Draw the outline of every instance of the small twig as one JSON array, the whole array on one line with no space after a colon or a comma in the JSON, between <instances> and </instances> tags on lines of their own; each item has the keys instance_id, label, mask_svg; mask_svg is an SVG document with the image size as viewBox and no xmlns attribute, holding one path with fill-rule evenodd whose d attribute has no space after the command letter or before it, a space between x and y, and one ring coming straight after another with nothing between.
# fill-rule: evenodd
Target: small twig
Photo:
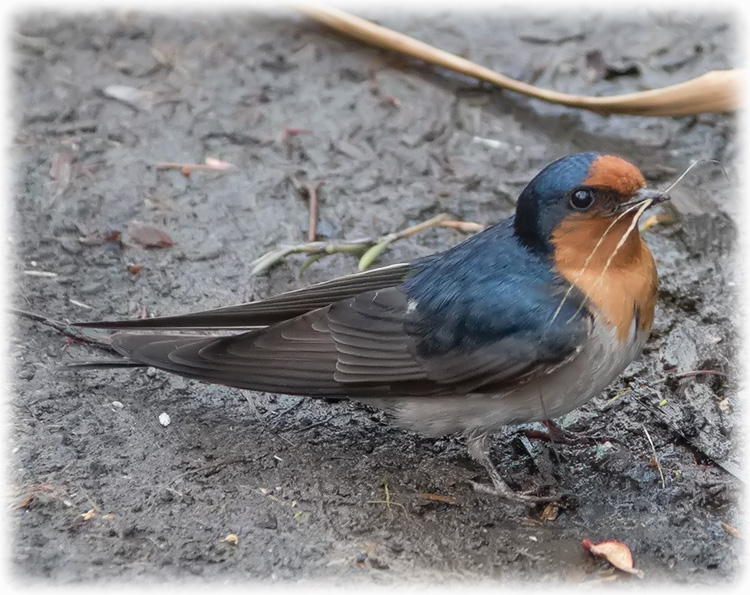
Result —
<instances>
[{"instance_id":1,"label":"small twig","mask_svg":"<svg viewBox=\"0 0 750 595\"><path fill-rule=\"evenodd\" d=\"M693 371L688 371L680 373L670 374L655 381L654 380L654 384L659 384L665 382L670 378L682 378L693 377L701 375L712 375L725 377L728 375L723 372L715 370L695 370Z\"/></svg>"},{"instance_id":2,"label":"small twig","mask_svg":"<svg viewBox=\"0 0 750 595\"><path fill-rule=\"evenodd\" d=\"M427 493L418 493L417 498L424 500L429 500L443 503L453 505L457 505L457 500L451 497L437 494Z\"/></svg>"},{"instance_id":3,"label":"small twig","mask_svg":"<svg viewBox=\"0 0 750 595\"><path fill-rule=\"evenodd\" d=\"M51 327L66 336L76 341L82 342L110 352L116 351L112 347L109 337L99 337L91 336L63 322L38 314L13 308L8 308L9 312L23 318Z\"/></svg>"},{"instance_id":4,"label":"small twig","mask_svg":"<svg viewBox=\"0 0 750 595\"><path fill-rule=\"evenodd\" d=\"M297 434L309 431L309 430L319 426L324 425L331 421L335 416L334 414L323 420L319 421L300 429L293 431Z\"/></svg>"},{"instance_id":5,"label":"small twig","mask_svg":"<svg viewBox=\"0 0 750 595\"><path fill-rule=\"evenodd\" d=\"M653 455L653 458L660 476L662 488L666 488L663 472L660 464L658 458L654 444L646 427L642 423L642 428L651 447Z\"/></svg>"},{"instance_id":6,"label":"small twig","mask_svg":"<svg viewBox=\"0 0 750 595\"><path fill-rule=\"evenodd\" d=\"M298 407L307 400L305 397L300 397L295 403L283 410L274 417L274 420L276 420Z\"/></svg>"},{"instance_id":7,"label":"small twig","mask_svg":"<svg viewBox=\"0 0 750 595\"><path fill-rule=\"evenodd\" d=\"M308 199L309 205L308 242L312 242L316 240L317 235L318 213L318 190L324 183L324 181L317 181L319 182L312 183L308 182L301 186L300 191Z\"/></svg>"},{"instance_id":8,"label":"small twig","mask_svg":"<svg viewBox=\"0 0 750 595\"><path fill-rule=\"evenodd\" d=\"M213 158L207 157L204 164L196 164L173 162L156 162L152 164L155 169L175 169L180 170L183 176L189 177L192 172L197 171L204 171L223 172L231 169L235 169L235 165Z\"/></svg>"},{"instance_id":9,"label":"small twig","mask_svg":"<svg viewBox=\"0 0 750 595\"><path fill-rule=\"evenodd\" d=\"M688 444L694 452L694 457L696 452L708 459L741 482L746 482L745 476L739 464L731 460L723 459L714 448L707 448L707 437L708 431L699 428L697 435L685 432L677 416L672 412L668 411L669 408L655 405L650 399L634 391L635 398L642 404L658 416L671 432L680 437Z\"/></svg>"},{"instance_id":10,"label":"small twig","mask_svg":"<svg viewBox=\"0 0 750 595\"><path fill-rule=\"evenodd\" d=\"M251 263L252 267L251 271L252 275L258 274L271 268L293 254L305 254L316 261L323 257L333 254L362 254L359 264L359 270L363 271L370 267L380 254L389 246L395 242L412 236L429 228L436 227L442 227L467 232L481 231L484 227L477 223L450 220L448 214L440 214L430 219L400 231L386 234L378 238L369 237L352 240L330 241L326 242L316 241L290 246L281 246L263 255ZM303 271L312 263L308 260L303 267Z\"/></svg>"},{"instance_id":11,"label":"small twig","mask_svg":"<svg viewBox=\"0 0 750 595\"><path fill-rule=\"evenodd\" d=\"M484 230L485 226L475 222L458 221L450 220L440 222L438 226L446 228L453 229L465 232L480 232Z\"/></svg>"},{"instance_id":12,"label":"small twig","mask_svg":"<svg viewBox=\"0 0 750 595\"><path fill-rule=\"evenodd\" d=\"M304 397L300 397L295 403L280 412L275 414L271 422L264 425L259 435L261 435L268 429L272 426L275 427L277 424L280 418L298 407L303 403L308 400Z\"/></svg>"},{"instance_id":13,"label":"small twig","mask_svg":"<svg viewBox=\"0 0 750 595\"><path fill-rule=\"evenodd\" d=\"M629 387L623 387L625 388L618 389L614 397L605 402L604 407L603 405L603 410L606 410L614 404L619 401L626 396L632 393L632 389Z\"/></svg>"},{"instance_id":14,"label":"small twig","mask_svg":"<svg viewBox=\"0 0 750 595\"><path fill-rule=\"evenodd\" d=\"M420 232L445 222L448 218L448 214L439 214L433 218L409 227L399 232L394 232L381 237L377 243L366 251L361 258L357 268L361 271L363 271L370 267L380 254L391 244L402 239L410 237Z\"/></svg>"}]
</instances>

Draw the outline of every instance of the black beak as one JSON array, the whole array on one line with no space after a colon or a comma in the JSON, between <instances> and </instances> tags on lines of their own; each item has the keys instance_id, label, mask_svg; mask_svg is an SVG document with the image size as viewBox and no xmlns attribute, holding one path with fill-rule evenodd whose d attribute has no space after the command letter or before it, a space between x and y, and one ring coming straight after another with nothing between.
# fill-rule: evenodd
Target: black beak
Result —
<instances>
[{"instance_id":1,"label":"black beak","mask_svg":"<svg viewBox=\"0 0 750 595\"><path fill-rule=\"evenodd\" d=\"M621 212L631 207L641 205L648 202L648 208L656 204L670 200L671 197L669 195L657 190L644 188L635 193L630 201L621 204L618 210Z\"/></svg>"}]
</instances>

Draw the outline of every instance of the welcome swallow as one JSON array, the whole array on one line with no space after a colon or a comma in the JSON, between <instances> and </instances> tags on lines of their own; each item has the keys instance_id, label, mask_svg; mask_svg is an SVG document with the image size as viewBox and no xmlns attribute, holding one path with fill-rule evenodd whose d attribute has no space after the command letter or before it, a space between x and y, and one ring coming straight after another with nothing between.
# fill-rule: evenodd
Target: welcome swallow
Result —
<instances>
[{"instance_id":1,"label":"welcome swallow","mask_svg":"<svg viewBox=\"0 0 750 595\"><path fill-rule=\"evenodd\" d=\"M182 331L156 334L116 333L111 345L128 360L113 365L149 366L194 379L245 389L331 399L348 398L387 410L399 425L432 437L464 432L470 455L488 471L494 486L483 488L505 498L532 501L544 500L513 492L489 460L487 436L507 426L556 418L584 404L614 380L641 352L652 326L657 295L657 272L652 254L638 233L638 218L649 207L669 197L648 188L639 169L618 157L590 152L563 157L544 168L519 195L515 214L443 253L344 277L255 302L183 315L147 319L85 323L80 326L110 329ZM192 329L234 329L242 331L218 336L183 333Z\"/></svg>"}]
</instances>

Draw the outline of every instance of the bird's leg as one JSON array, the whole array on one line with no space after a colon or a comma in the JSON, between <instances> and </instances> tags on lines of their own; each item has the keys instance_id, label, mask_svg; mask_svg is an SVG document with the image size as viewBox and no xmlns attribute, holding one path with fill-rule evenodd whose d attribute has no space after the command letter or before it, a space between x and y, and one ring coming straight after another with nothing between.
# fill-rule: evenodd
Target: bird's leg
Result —
<instances>
[{"instance_id":1,"label":"bird's leg","mask_svg":"<svg viewBox=\"0 0 750 595\"><path fill-rule=\"evenodd\" d=\"M492 480L492 486L475 482L470 482L476 491L497 496L507 500L529 503L540 503L554 501L556 497L539 497L513 491L507 484L492 463L489 455L488 434L472 431L468 431L466 435L468 450L470 457L483 466Z\"/></svg>"},{"instance_id":2,"label":"bird's leg","mask_svg":"<svg viewBox=\"0 0 750 595\"><path fill-rule=\"evenodd\" d=\"M593 440L585 436L581 436L572 432L565 430L551 420L546 420L541 423L546 427L552 442L571 444L592 444Z\"/></svg>"},{"instance_id":3,"label":"bird's leg","mask_svg":"<svg viewBox=\"0 0 750 595\"><path fill-rule=\"evenodd\" d=\"M543 440L559 444L578 444L589 445L608 440L612 442L612 439L604 439L600 437L589 437L565 430L551 420L546 420L541 422L547 428L547 433L535 430L526 430L525 434L529 439Z\"/></svg>"}]
</instances>

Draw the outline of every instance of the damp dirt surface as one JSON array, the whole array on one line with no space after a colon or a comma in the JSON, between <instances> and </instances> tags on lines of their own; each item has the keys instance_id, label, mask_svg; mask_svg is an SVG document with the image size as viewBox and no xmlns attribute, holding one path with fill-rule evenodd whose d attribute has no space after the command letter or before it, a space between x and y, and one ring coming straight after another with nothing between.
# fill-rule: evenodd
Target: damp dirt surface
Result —
<instances>
[{"instance_id":1,"label":"damp dirt surface","mask_svg":"<svg viewBox=\"0 0 750 595\"><path fill-rule=\"evenodd\" d=\"M294 185L321 182L318 232L322 239L376 237L442 213L487 225L509 216L520 189L548 162L576 151L593 150L617 153L641 167L650 185L664 189L696 158L720 159L731 182L716 164L698 165L673 192L674 202L655 211L661 222L643 233L660 268L660 297L653 332L644 354L599 397L558 421L566 430L598 438L594 444L553 444L527 436L523 426L494 441L491 456L514 489L564 494L558 508L510 504L473 491L469 481L487 482L485 472L468 458L462 437L427 439L391 426L383 413L347 402L333 403L210 386L152 370L69 370L67 362L108 355L29 319L10 316L8 519L12 575L18 579L70 583L112 581L134 584L166 580L289 582L302 580L386 584L432 581L639 582L582 550L581 541L619 540L629 546L646 583L731 584L741 571L741 413L738 400L739 326L735 116L716 114L677 118L605 117L531 101L349 40L292 12L165 16L121 12L90 15L37 13L18 16L12 24L12 193L7 241L12 307L64 321L181 313L257 299L357 270L356 256L332 255L301 271L305 256L293 256L264 274L251 276L251 261L278 246L306 240L309 205ZM474 13L378 13L358 13L521 80L567 92L615 94L668 85L735 64L733 15L641 12L629 16ZM466 234L435 228L393 245L377 262L383 265L415 258L460 243ZM159 170L156 162L203 163L209 157L235 165L224 172ZM160 228L174 244L160 249L142 248L144 224Z\"/></svg>"}]
</instances>

